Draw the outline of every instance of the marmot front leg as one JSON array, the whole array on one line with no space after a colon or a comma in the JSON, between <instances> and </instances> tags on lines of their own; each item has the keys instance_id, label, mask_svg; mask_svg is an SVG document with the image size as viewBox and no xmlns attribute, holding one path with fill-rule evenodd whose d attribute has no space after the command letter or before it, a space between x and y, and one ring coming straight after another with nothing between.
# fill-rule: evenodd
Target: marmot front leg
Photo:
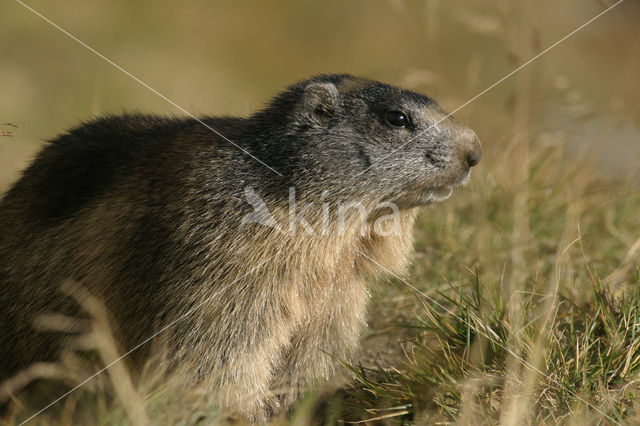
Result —
<instances>
[{"instance_id":1,"label":"marmot front leg","mask_svg":"<svg viewBox=\"0 0 640 426\"><path fill-rule=\"evenodd\" d=\"M192 385L202 386L216 398L222 411L232 415L239 415L251 422L265 422L279 411L280 403L270 390L270 384L284 348L289 342L293 326L283 309L287 306L280 298L262 298L236 288L228 291L235 294L220 294L220 300L227 300L225 304L215 306L216 310L203 311L194 319L186 330L193 330L182 337L177 343L178 364L189 366L186 372ZM243 288L251 288L250 284Z\"/></svg>"},{"instance_id":2,"label":"marmot front leg","mask_svg":"<svg viewBox=\"0 0 640 426\"><path fill-rule=\"evenodd\" d=\"M280 410L280 403L276 397L269 388L269 384L273 376L272 360L278 351L271 352L267 347L261 345L250 353L237 354L238 358L222 367L220 372L213 372L214 375L219 375L210 388L218 397L222 408L231 414L243 416L249 422L265 423Z\"/></svg>"},{"instance_id":3,"label":"marmot front leg","mask_svg":"<svg viewBox=\"0 0 640 426\"><path fill-rule=\"evenodd\" d=\"M291 342L283 356L281 363L274 374L271 389L281 402L283 408L288 408L317 380L324 381L333 375L340 361L350 361L351 356L356 352L362 331L366 324L366 309L369 297L364 281L356 280L318 306L311 307L308 320L296 327L291 336Z\"/></svg>"}]
</instances>

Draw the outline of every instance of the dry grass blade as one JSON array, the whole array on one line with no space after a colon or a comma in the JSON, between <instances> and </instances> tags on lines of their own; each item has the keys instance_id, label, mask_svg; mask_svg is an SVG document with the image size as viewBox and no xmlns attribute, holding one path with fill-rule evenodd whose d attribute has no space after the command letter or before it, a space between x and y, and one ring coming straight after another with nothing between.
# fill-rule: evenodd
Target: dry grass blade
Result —
<instances>
[{"instance_id":1,"label":"dry grass blade","mask_svg":"<svg viewBox=\"0 0 640 426\"><path fill-rule=\"evenodd\" d=\"M77 283L72 281L66 281L61 288L64 293L74 298L79 305L89 314L92 320L91 329L91 338L102 360L105 365L113 364L107 371L112 385L119 401L123 404L133 425L138 426L143 426L151 424L145 412L144 400L137 392L125 363L121 362L115 363L112 362L121 358L121 352L111 330L111 323L109 315L104 305L86 290Z\"/></svg>"}]
</instances>

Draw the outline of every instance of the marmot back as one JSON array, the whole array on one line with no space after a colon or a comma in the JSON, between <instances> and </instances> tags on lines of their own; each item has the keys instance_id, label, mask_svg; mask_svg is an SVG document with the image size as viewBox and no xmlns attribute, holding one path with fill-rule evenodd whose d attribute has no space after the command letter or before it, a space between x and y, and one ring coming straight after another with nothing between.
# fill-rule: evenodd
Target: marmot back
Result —
<instances>
[{"instance_id":1,"label":"marmot back","mask_svg":"<svg viewBox=\"0 0 640 426\"><path fill-rule=\"evenodd\" d=\"M78 304L58 290L63 281L72 279L106 304L123 349L130 349L160 330L167 347L162 354L141 350L135 360L139 365L150 356L171 367L190 366L184 376L185 386L206 385L216 396L221 408L253 420L263 420L293 403L310 383L331 377L335 367L331 356L347 360L354 354L365 322L368 293L365 278L378 273L403 271L411 254L412 228L417 208L449 197L452 188L465 182L482 151L474 133L447 115L428 97L369 80L343 75L323 75L295 84L273 99L266 108L247 118L202 118L207 127L195 120L139 115L108 117L85 123L50 142L0 202L0 349L5 356L0 366L0 382L34 362L56 360L65 348L63 335L33 328L35 318L47 312L78 316Z\"/></svg>"}]
</instances>

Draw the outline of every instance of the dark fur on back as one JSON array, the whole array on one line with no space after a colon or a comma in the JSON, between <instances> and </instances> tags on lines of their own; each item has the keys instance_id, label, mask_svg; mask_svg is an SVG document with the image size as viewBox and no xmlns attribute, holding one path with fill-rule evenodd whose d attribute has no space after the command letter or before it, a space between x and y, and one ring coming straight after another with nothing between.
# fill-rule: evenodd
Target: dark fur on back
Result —
<instances>
[{"instance_id":1,"label":"dark fur on back","mask_svg":"<svg viewBox=\"0 0 640 426\"><path fill-rule=\"evenodd\" d=\"M364 325L368 293L364 277L386 269L402 272L409 257L415 207L446 198L446 191L465 180L481 149L472 131L444 115L432 99L377 82L344 75L325 75L297 83L273 99L265 109L246 119L203 117L203 121L232 141L233 145L193 119L132 115L102 118L83 124L48 143L0 203L0 351L0 382L33 362L56 359L62 347L61 334L33 329L33 319L48 311L83 316L76 303L58 291L63 280L74 279L106 304L123 350L131 348L178 318L183 318L163 333L169 355L162 358L172 366L189 365L184 381L188 386L207 382L221 405L256 421L290 405L310 381L331 376L335 365L328 353L345 360L353 354ZM380 237L369 222L364 225L353 215L348 217L346 230L311 235L301 230L287 232L241 220L254 209L247 201L248 189L260 195L279 224L288 219L290 187L302 202L336 206L342 202L360 202L372 214L380 202L394 202L400 207L397 234ZM397 129L384 120L388 111L401 109L412 116L411 126ZM146 345L136 352L138 365L149 355ZM280 176L241 150L245 150L279 172ZM311 212L309 222L319 224L320 214ZM433 130L429 126L445 117Z\"/></svg>"}]
</instances>

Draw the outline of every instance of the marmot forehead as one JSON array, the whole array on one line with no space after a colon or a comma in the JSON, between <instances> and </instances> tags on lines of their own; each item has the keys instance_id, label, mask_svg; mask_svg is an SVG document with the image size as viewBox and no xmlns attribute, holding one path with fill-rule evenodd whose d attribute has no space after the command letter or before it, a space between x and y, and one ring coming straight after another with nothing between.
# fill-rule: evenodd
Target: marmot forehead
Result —
<instances>
[{"instance_id":1,"label":"marmot forehead","mask_svg":"<svg viewBox=\"0 0 640 426\"><path fill-rule=\"evenodd\" d=\"M385 108L416 112L420 115L425 114L430 115L441 111L436 102L424 95L373 80L346 74L323 74L295 83L270 100L266 108L256 113L256 117L265 117L272 121L287 116L288 112L300 107L306 103L306 98L311 94L323 102L334 103L328 108L340 105L347 108L357 104L363 104ZM317 102L311 99L311 103Z\"/></svg>"},{"instance_id":2,"label":"marmot forehead","mask_svg":"<svg viewBox=\"0 0 640 426\"><path fill-rule=\"evenodd\" d=\"M395 103L420 107L424 106L429 107L433 106L435 102L426 96L407 90L375 81L371 81L360 90L358 94L369 101L376 103L385 103L391 105Z\"/></svg>"},{"instance_id":3,"label":"marmot forehead","mask_svg":"<svg viewBox=\"0 0 640 426\"><path fill-rule=\"evenodd\" d=\"M372 80L351 76L343 76L343 78L336 86L345 98L350 96L364 100L367 104L390 109L397 109L405 112L410 112L414 119L418 122L428 123L437 121L442 119L447 116L440 108L437 103L427 96L418 93Z\"/></svg>"},{"instance_id":4,"label":"marmot forehead","mask_svg":"<svg viewBox=\"0 0 640 426\"><path fill-rule=\"evenodd\" d=\"M431 106L436 103L427 96L401 88L365 78L355 76L348 74L321 74L297 84L304 86L314 83L333 83L341 94L362 97L371 102L404 102L417 106Z\"/></svg>"}]
</instances>

